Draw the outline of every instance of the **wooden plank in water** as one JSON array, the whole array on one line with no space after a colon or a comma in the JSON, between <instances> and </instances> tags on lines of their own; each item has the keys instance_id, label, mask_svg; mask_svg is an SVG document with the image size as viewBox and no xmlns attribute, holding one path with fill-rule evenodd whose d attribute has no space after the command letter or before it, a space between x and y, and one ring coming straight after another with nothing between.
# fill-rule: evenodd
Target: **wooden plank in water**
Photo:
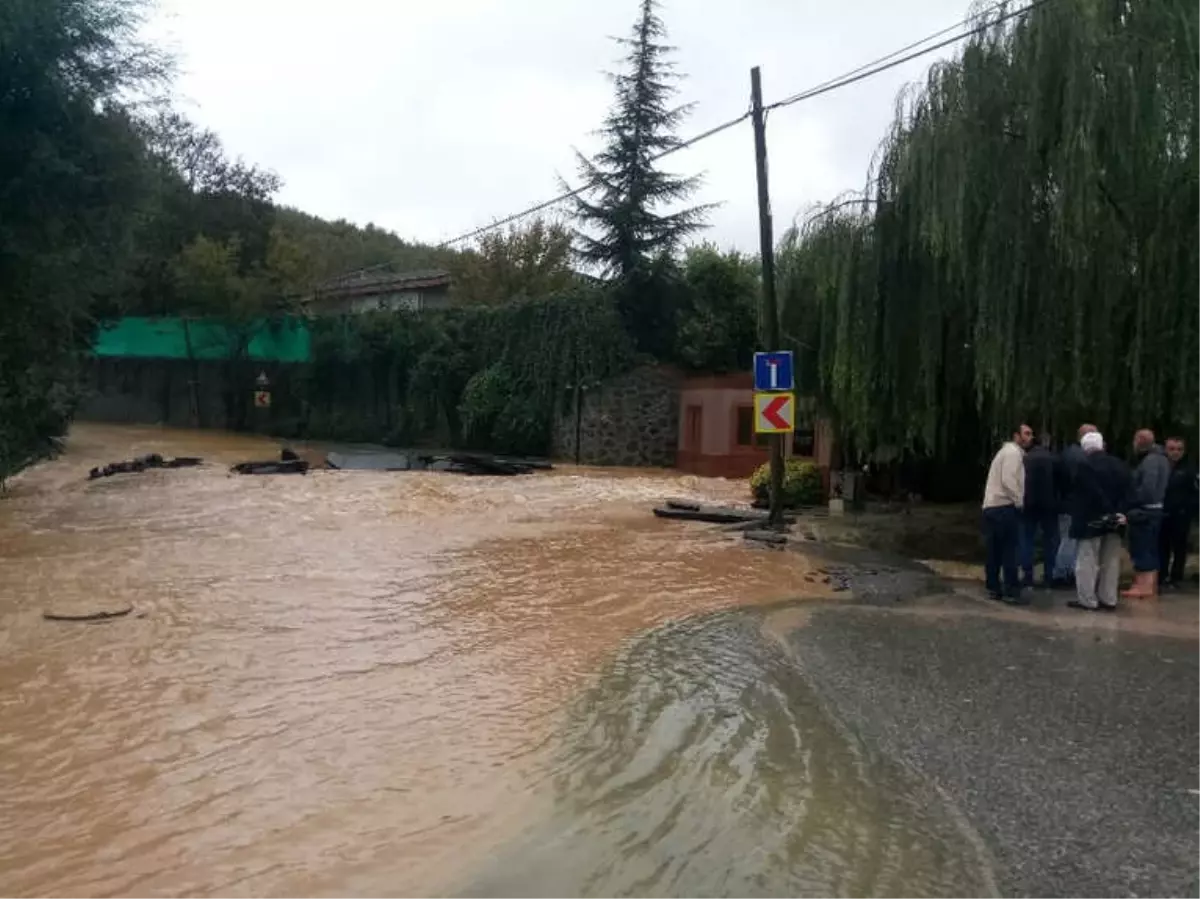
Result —
<instances>
[{"instance_id":1,"label":"wooden plank in water","mask_svg":"<svg viewBox=\"0 0 1200 899\"><path fill-rule=\"evenodd\" d=\"M661 518L719 523L754 522L765 521L767 517L765 513L754 510L729 507L707 506L698 506L694 508L679 508L668 505L666 506L653 508L654 515Z\"/></svg>"}]
</instances>

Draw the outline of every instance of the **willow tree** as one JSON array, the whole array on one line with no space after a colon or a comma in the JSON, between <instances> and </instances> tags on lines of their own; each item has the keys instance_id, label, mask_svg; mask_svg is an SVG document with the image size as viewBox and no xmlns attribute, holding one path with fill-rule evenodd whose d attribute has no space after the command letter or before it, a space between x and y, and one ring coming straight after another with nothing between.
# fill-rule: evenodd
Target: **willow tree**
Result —
<instances>
[{"instance_id":1,"label":"willow tree","mask_svg":"<svg viewBox=\"0 0 1200 899\"><path fill-rule=\"evenodd\" d=\"M901 96L895 121L876 154L862 201L819 213L786 241L781 260L786 328L815 351L812 380L848 435L862 448L889 445L943 458L978 455L1018 417L1063 435L1087 419L1121 440L1139 425L1195 429L1197 415L1198 315L1197 39L1198 7L1189 0L1054 0L974 36L957 59L933 67L924 83Z\"/></svg>"}]
</instances>

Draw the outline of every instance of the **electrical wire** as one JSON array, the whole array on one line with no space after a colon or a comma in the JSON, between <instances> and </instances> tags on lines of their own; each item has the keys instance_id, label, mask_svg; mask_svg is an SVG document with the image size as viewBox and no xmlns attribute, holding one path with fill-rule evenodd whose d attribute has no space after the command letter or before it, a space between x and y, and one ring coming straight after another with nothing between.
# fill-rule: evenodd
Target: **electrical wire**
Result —
<instances>
[{"instance_id":1,"label":"electrical wire","mask_svg":"<svg viewBox=\"0 0 1200 899\"><path fill-rule=\"evenodd\" d=\"M992 28L1017 16L1025 15L1053 0L1035 0L1026 6L1007 12L976 27L932 45L896 58L897 54L904 53L904 48L837 78L765 106L765 110L781 108L842 88L956 43ZM986 14L986 10L957 25L938 33L939 35L958 27ZM919 46L934 36L910 46ZM989 9L1006 4L1000 2Z\"/></svg>"},{"instance_id":2,"label":"electrical wire","mask_svg":"<svg viewBox=\"0 0 1200 899\"><path fill-rule=\"evenodd\" d=\"M884 56L880 57L841 75L808 89L801 93L807 93L836 83L909 52L949 33L965 27L996 10L1008 5L1012 0L998 0L989 6L970 15L958 22L895 50ZM783 104L788 100L777 102Z\"/></svg>"},{"instance_id":3,"label":"electrical wire","mask_svg":"<svg viewBox=\"0 0 1200 899\"><path fill-rule=\"evenodd\" d=\"M1018 9L1009 11L978 26L927 46L930 41L962 28L1008 5L1009 0L1000 1L958 22L832 79L764 106L764 114L847 86L959 42L1047 4L1052 0L1036 0ZM599 184L599 179L593 179L576 188L475 229L438 243L437 248L442 249L469 240L576 197ZM649 160L656 161L673 153L683 150L739 124L752 116L749 109L740 115L668 148ZM387 266L385 265L359 270L363 272Z\"/></svg>"},{"instance_id":4,"label":"electrical wire","mask_svg":"<svg viewBox=\"0 0 1200 899\"><path fill-rule=\"evenodd\" d=\"M599 179L594 179L578 187L545 201L476 229L437 244L439 249L474 238L490 231L578 196L600 183ZM737 125L751 116L748 110L741 115L674 145L651 157L649 161L653 162L671 154L680 151Z\"/></svg>"}]
</instances>

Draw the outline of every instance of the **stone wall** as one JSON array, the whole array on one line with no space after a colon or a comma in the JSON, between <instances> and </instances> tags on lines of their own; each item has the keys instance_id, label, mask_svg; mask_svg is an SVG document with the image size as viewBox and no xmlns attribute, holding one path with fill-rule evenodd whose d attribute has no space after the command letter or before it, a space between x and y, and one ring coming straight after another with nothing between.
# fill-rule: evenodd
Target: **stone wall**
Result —
<instances>
[{"instance_id":1,"label":"stone wall","mask_svg":"<svg viewBox=\"0 0 1200 899\"><path fill-rule=\"evenodd\" d=\"M672 467L675 463L679 426L679 391L681 375L668 366L647 365L608 381L584 393L579 419L580 443L579 462L594 465ZM554 438L555 457L565 460L575 460L576 411L573 403L569 402L556 424Z\"/></svg>"}]
</instances>

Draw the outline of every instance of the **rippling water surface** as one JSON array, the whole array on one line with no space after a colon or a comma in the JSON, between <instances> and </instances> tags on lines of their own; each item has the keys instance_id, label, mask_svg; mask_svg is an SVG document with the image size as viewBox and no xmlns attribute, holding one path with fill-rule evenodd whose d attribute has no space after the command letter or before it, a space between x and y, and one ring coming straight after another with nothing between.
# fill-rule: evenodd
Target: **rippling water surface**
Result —
<instances>
[{"instance_id":1,"label":"rippling water surface","mask_svg":"<svg viewBox=\"0 0 1200 899\"><path fill-rule=\"evenodd\" d=\"M315 472L308 476L227 476L227 463L274 454L276 446L253 437L80 425L65 457L21 475L0 504L0 890L6 894L584 894L946 893L987 891L986 866L965 831L928 790L842 734L761 629L753 603L820 593L809 563L800 555L756 551L717 531L652 519L647 508L665 495L740 500L743 485L663 474L565 470L509 480L424 473ZM205 456L206 467L85 480L89 466L149 451ZM135 615L96 626L43 621L46 608L131 601Z\"/></svg>"}]
</instances>

